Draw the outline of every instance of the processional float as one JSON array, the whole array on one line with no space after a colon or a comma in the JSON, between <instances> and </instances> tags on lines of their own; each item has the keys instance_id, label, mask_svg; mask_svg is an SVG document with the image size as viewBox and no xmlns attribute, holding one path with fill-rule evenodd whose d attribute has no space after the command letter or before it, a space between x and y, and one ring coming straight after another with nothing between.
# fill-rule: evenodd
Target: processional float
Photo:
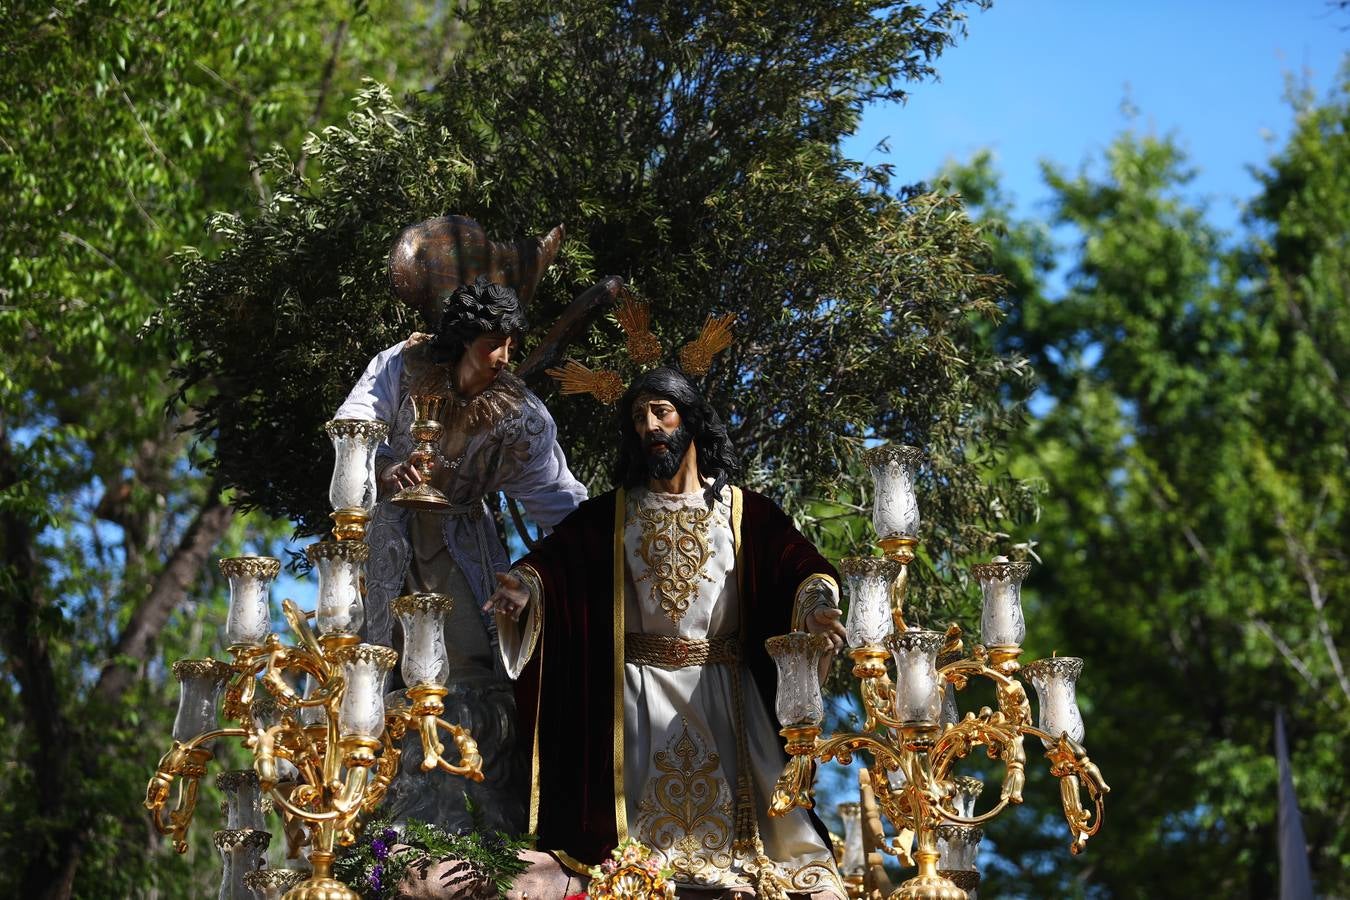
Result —
<instances>
[{"instance_id":1,"label":"processional float","mask_svg":"<svg viewBox=\"0 0 1350 900\"><path fill-rule=\"evenodd\" d=\"M821 736L824 711L817 672L827 646L823 636L796 632L771 638L765 643L780 672L776 708L790 759L773 792L770 814L781 815L796 807L811 808L817 761L851 763L855 754L866 753L873 764L861 774L861 789L892 825L894 836L877 842L880 850L919 871L888 896L890 900L967 900L980 883L975 859L984 824L1023 800L1026 758L1023 738L1031 734L1043 743L1051 774L1059 778L1062 808L1072 836L1071 852L1078 853L1101 826L1107 784L1081 743L1085 728L1075 700L1082 659L1055 656L1022 666L1019 661L1026 631L1019 592L1031 565L999 557L971 569L984 594L980 643L965 651L961 630L954 624L943 633L905 624L903 606L921 522L914 484L921 453L912 447L888 446L868 450L864 458L875 482L873 522L883 557L844 558L840 567L850 598L845 629L865 711L863 729ZM978 779L954 774L954 766L980 746L1004 765L1004 778L997 803L979 814L973 808L983 785ZM843 867L852 894L864 895L863 811L853 803L842 809L846 831ZM988 679L994 686L998 708L960 714L956 695L975 678ZM1040 720L1034 725L1023 676L1036 688ZM880 836L880 823L873 823L873 836ZM1093 809L1083 806L1084 789Z\"/></svg>"}]
</instances>

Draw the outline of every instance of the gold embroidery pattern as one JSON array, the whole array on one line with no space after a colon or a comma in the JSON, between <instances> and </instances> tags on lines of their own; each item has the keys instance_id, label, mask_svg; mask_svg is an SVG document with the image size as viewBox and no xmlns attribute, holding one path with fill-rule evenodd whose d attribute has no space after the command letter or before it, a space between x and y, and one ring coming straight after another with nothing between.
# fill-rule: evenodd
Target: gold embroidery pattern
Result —
<instances>
[{"instance_id":1,"label":"gold embroidery pattern","mask_svg":"<svg viewBox=\"0 0 1350 900\"><path fill-rule=\"evenodd\" d=\"M687 719L681 719L682 730L665 749L655 752L652 765L660 775L650 782L638 807L637 834L644 843L665 853L677 881L684 883L720 883L733 862L731 854L733 805L729 788L721 775L719 754L710 751L704 737L696 731L691 732Z\"/></svg>"},{"instance_id":2,"label":"gold embroidery pattern","mask_svg":"<svg viewBox=\"0 0 1350 900\"><path fill-rule=\"evenodd\" d=\"M642 531L638 554L648 567L647 571L635 578L635 583L651 579L653 596L673 624L678 624L697 595L697 579L712 580L701 571L714 554L707 534L712 511L703 506L668 509L638 507L636 515Z\"/></svg>"}]
</instances>

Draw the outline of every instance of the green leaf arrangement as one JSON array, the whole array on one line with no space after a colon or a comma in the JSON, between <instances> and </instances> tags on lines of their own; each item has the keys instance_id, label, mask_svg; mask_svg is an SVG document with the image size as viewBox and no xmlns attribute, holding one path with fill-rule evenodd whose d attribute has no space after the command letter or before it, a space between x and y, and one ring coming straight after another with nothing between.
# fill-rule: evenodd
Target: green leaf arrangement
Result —
<instances>
[{"instance_id":1,"label":"green leaf arrangement","mask_svg":"<svg viewBox=\"0 0 1350 900\"><path fill-rule=\"evenodd\" d=\"M412 871L419 871L424 875L432 866L447 860L457 860L463 865L455 874L460 882L475 882L491 887L497 897L504 897L514 881L529 865L519 857L519 852L532 845L530 836L514 836L478 829L464 834L451 834L432 824L413 819L397 827L389 819L374 819L367 823L360 838L334 861L334 875L367 900L388 900L396 895L397 885Z\"/></svg>"}]
</instances>

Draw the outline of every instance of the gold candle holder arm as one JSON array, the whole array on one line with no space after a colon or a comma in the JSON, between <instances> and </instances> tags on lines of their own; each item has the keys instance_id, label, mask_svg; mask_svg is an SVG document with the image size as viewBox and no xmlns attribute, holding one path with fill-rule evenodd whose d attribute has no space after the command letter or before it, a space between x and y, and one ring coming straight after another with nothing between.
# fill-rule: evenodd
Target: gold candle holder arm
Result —
<instances>
[{"instance_id":1,"label":"gold candle holder arm","mask_svg":"<svg viewBox=\"0 0 1350 900\"><path fill-rule=\"evenodd\" d=\"M860 688L866 714L863 731L875 731L878 725L894 730L902 729L903 723L891 714L895 701L894 687L887 675L883 674L879 676L868 677L861 679Z\"/></svg>"},{"instance_id":2,"label":"gold candle holder arm","mask_svg":"<svg viewBox=\"0 0 1350 900\"><path fill-rule=\"evenodd\" d=\"M187 852L186 835L195 814L200 779L206 775L206 765L212 757L212 751L202 744L221 737L247 735L242 728L215 729L198 735L187 742L175 741L173 746L161 759L154 774L147 784L146 797L143 804L150 813L153 826L160 835L170 837L177 853ZM180 779L176 802L165 818L165 809L173 789L174 780Z\"/></svg>"},{"instance_id":3,"label":"gold candle holder arm","mask_svg":"<svg viewBox=\"0 0 1350 900\"><path fill-rule=\"evenodd\" d=\"M462 776L478 782L483 781L482 760L475 740L467 729L447 722L440 717L444 711L443 699L449 691L439 684L419 684L408 688L407 695L412 707L391 715L391 719L397 716L405 722L404 728L415 722L420 736L423 755L421 769L426 772L438 768L451 774ZM442 729L450 735L459 753L460 761L455 765L444 757L445 747L438 734Z\"/></svg>"},{"instance_id":4,"label":"gold candle holder arm","mask_svg":"<svg viewBox=\"0 0 1350 900\"><path fill-rule=\"evenodd\" d=\"M324 652L317 638L309 626L308 621L309 616L292 600L287 599L283 601L283 614L302 647L310 653L316 659L320 660L324 659Z\"/></svg>"},{"instance_id":5,"label":"gold candle holder arm","mask_svg":"<svg viewBox=\"0 0 1350 900\"><path fill-rule=\"evenodd\" d=\"M1045 755L1051 761L1050 773L1060 779L1061 801L1065 817L1073 838L1069 848L1075 856L1082 852L1088 840L1100 830L1104 816L1104 796L1111 791L1097 766L1090 759L1084 746L1063 734L1057 737L1030 725L1021 727L1024 733L1036 736L1053 744ZM1090 814L1082 804L1081 788L1086 788L1094 808Z\"/></svg>"},{"instance_id":6,"label":"gold candle holder arm","mask_svg":"<svg viewBox=\"0 0 1350 900\"><path fill-rule=\"evenodd\" d=\"M814 756L820 730L818 724L786 725L779 733L785 738L785 750L790 757L776 783L770 799L769 816L782 816L795 808L810 809L814 807L813 791L815 768Z\"/></svg>"},{"instance_id":7,"label":"gold candle holder arm","mask_svg":"<svg viewBox=\"0 0 1350 900\"><path fill-rule=\"evenodd\" d=\"M260 662L268 652L265 647L242 645L228 648L235 660L230 665L233 672L226 686L222 712L226 719L243 722L248 719L248 711L256 693L256 677Z\"/></svg>"},{"instance_id":8,"label":"gold candle holder arm","mask_svg":"<svg viewBox=\"0 0 1350 900\"><path fill-rule=\"evenodd\" d=\"M886 558L900 564L901 570L891 585L890 595L892 622L897 633L905 631L907 626L904 616L904 607L907 600L909 584L909 566L916 557L917 538L901 536L880 539L878 543Z\"/></svg>"},{"instance_id":9,"label":"gold candle holder arm","mask_svg":"<svg viewBox=\"0 0 1350 900\"><path fill-rule=\"evenodd\" d=\"M465 777L476 782L482 782L485 778L482 768L483 761L475 740L467 729L461 726L450 724L440 719L436 719L435 724L451 733L460 757L459 765L452 765L442 757L438 762L438 767L447 772Z\"/></svg>"}]
</instances>

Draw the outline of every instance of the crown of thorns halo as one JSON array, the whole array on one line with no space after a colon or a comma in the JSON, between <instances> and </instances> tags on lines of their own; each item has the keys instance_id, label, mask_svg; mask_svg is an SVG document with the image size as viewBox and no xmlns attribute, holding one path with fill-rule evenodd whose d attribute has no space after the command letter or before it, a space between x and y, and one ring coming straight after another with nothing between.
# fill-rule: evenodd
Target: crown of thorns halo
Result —
<instances>
[{"instance_id":1,"label":"crown of thorns halo","mask_svg":"<svg viewBox=\"0 0 1350 900\"><path fill-rule=\"evenodd\" d=\"M546 369L546 373L559 382L562 395L590 394L603 404L609 405L621 398L624 392L624 383L618 371L605 369L593 370L570 357L559 367ZM614 315L626 335L625 350L635 365L644 367L660 361L662 354L661 343L650 330L650 309L646 303L627 294ZM720 316L708 315L698 337L684 345L678 353L681 368L688 374L701 377L709 371L714 357L732 345L731 325L735 317L735 313L727 313Z\"/></svg>"}]
</instances>

